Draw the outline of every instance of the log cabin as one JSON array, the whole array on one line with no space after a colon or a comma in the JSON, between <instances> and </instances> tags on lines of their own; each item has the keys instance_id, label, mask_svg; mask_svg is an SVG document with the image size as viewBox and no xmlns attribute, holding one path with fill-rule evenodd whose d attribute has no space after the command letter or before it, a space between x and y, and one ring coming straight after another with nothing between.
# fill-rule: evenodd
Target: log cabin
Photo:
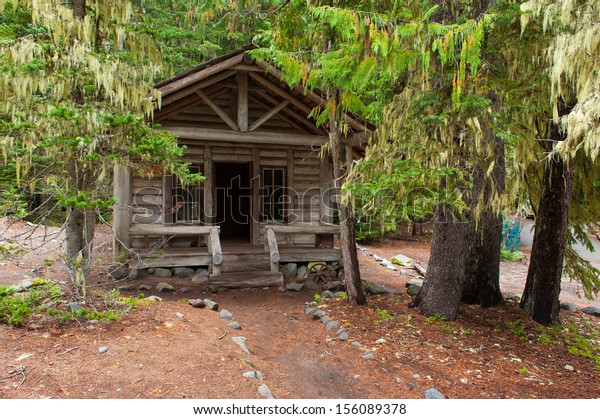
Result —
<instances>
[{"instance_id":1,"label":"log cabin","mask_svg":"<svg viewBox=\"0 0 600 419\"><path fill-rule=\"evenodd\" d=\"M232 288L279 285L283 279L278 264L288 262L341 261L341 250L333 246L340 227L335 225L335 193L331 158L322 148L328 141L328 132L317 125L309 115L314 108L325 108L325 99L320 93L307 91L300 85L290 88L279 69L265 62L250 58L247 47L206 62L156 85L162 96L161 107L155 111L154 121L179 138L179 143L187 148L183 158L193 170L205 175L204 183L183 187L173 175L161 173L151 178L134 176L127 167L115 167L114 194L117 201L114 207L115 258L126 260L131 270L155 267L208 267L210 284ZM349 131L346 148L349 163L363 152L371 130L354 115L345 115Z\"/></svg>"}]
</instances>

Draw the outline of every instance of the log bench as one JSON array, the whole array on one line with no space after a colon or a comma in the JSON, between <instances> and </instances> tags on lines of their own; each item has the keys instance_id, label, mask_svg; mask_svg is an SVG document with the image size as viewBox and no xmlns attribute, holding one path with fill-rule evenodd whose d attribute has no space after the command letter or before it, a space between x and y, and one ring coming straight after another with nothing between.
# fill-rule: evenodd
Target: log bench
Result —
<instances>
[{"instance_id":1,"label":"log bench","mask_svg":"<svg viewBox=\"0 0 600 419\"><path fill-rule=\"evenodd\" d=\"M182 225L170 226L146 224L137 224L130 227L129 232L129 237L138 236L166 236L170 237L181 236L199 236L198 246L201 245L203 236L207 236L208 252L212 259L212 275L221 275L221 265L223 261L223 254L220 239L220 227L216 226L202 226Z\"/></svg>"},{"instance_id":2,"label":"log bench","mask_svg":"<svg viewBox=\"0 0 600 419\"><path fill-rule=\"evenodd\" d=\"M335 225L321 226L312 226L308 225L304 226L272 225L267 225L264 227L265 239L264 245L266 250L270 255L270 266L271 272L279 272L279 263L281 259L276 233L289 235L300 234L315 234L315 248L333 248L334 240L334 235L340 233L340 227Z\"/></svg>"}]
</instances>

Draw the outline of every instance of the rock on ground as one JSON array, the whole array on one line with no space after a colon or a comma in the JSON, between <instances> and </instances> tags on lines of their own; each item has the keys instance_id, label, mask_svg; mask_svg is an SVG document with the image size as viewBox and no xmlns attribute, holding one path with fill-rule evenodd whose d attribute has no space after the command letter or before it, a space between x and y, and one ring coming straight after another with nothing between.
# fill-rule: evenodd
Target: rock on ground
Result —
<instances>
[{"instance_id":1,"label":"rock on ground","mask_svg":"<svg viewBox=\"0 0 600 419\"><path fill-rule=\"evenodd\" d=\"M413 285L408 286L406 292L409 296L416 296L421 289L422 287L423 286L411 284Z\"/></svg>"},{"instance_id":2,"label":"rock on ground","mask_svg":"<svg viewBox=\"0 0 600 419\"><path fill-rule=\"evenodd\" d=\"M182 267L176 267L172 269L173 274L178 277L183 278L189 277L193 276L196 272L196 270L192 268Z\"/></svg>"},{"instance_id":3,"label":"rock on ground","mask_svg":"<svg viewBox=\"0 0 600 419\"><path fill-rule=\"evenodd\" d=\"M196 285L205 285L208 283L209 277L208 279L208 274L198 273L197 273L191 278L191 282L195 284Z\"/></svg>"},{"instance_id":4,"label":"rock on ground","mask_svg":"<svg viewBox=\"0 0 600 419\"><path fill-rule=\"evenodd\" d=\"M189 300L188 303L189 304L193 307L198 308L204 308L206 305L203 299L193 299L193 300Z\"/></svg>"},{"instance_id":5,"label":"rock on ground","mask_svg":"<svg viewBox=\"0 0 600 419\"><path fill-rule=\"evenodd\" d=\"M335 296L335 295L332 291L328 290L327 290L323 292L321 296L324 298L334 298Z\"/></svg>"},{"instance_id":6,"label":"rock on ground","mask_svg":"<svg viewBox=\"0 0 600 419\"><path fill-rule=\"evenodd\" d=\"M214 311L218 311L218 303L215 302L209 299L204 299L204 301L206 308L207 308Z\"/></svg>"},{"instance_id":7,"label":"rock on ground","mask_svg":"<svg viewBox=\"0 0 600 419\"><path fill-rule=\"evenodd\" d=\"M584 308L581 311L589 315L595 316L596 317L600 317L600 307L593 306L589 306Z\"/></svg>"},{"instance_id":8,"label":"rock on ground","mask_svg":"<svg viewBox=\"0 0 600 419\"><path fill-rule=\"evenodd\" d=\"M327 331L336 330L340 328L340 323L336 321L331 321L327 323L325 328Z\"/></svg>"},{"instance_id":9,"label":"rock on ground","mask_svg":"<svg viewBox=\"0 0 600 419\"><path fill-rule=\"evenodd\" d=\"M246 344L246 338L242 336L235 336L231 338L233 342L237 344L245 353L250 354L251 354Z\"/></svg>"},{"instance_id":10,"label":"rock on ground","mask_svg":"<svg viewBox=\"0 0 600 419\"><path fill-rule=\"evenodd\" d=\"M570 302L561 302L560 304L560 308L566 311L574 311L578 309L578 305L574 303Z\"/></svg>"},{"instance_id":11,"label":"rock on ground","mask_svg":"<svg viewBox=\"0 0 600 419\"><path fill-rule=\"evenodd\" d=\"M262 380L262 374L260 371L256 370L252 371L250 371L243 373L243 377L248 378L255 378L259 380Z\"/></svg>"},{"instance_id":12,"label":"rock on ground","mask_svg":"<svg viewBox=\"0 0 600 419\"><path fill-rule=\"evenodd\" d=\"M225 309L222 309L219 313L219 317L226 320L233 320L233 316L232 313Z\"/></svg>"},{"instance_id":13,"label":"rock on ground","mask_svg":"<svg viewBox=\"0 0 600 419\"><path fill-rule=\"evenodd\" d=\"M286 277L290 278L294 278L297 276L298 266L296 263L288 263L281 266L280 270L282 274Z\"/></svg>"},{"instance_id":14,"label":"rock on ground","mask_svg":"<svg viewBox=\"0 0 600 419\"><path fill-rule=\"evenodd\" d=\"M297 278L307 278L308 274L308 268L305 266L303 265L298 267L296 275Z\"/></svg>"},{"instance_id":15,"label":"rock on ground","mask_svg":"<svg viewBox=\"0 0 600 419\"><path fill-rule=\"evenodd\" d=\"M322 310L318 310L313 313L313 320L318 320L322 318L328 314L326 311Z\"/></svg>"},{"instance_id":16,"label":"rock on ground","mask_svg":"<svg viewBox=\"0 0 600 419\"><path fill-rule=\"evenodd\" d=\"M305 284L293 282L291 283L289 283L284 287L288 290L300 291L303 289L304 285Z\"/></svg>"},{"instance_id":17,"label":"rock on ground","mask_svg":"<svg viewBox=\"0 0 600 419\"><path fill-rule=\"evenodd\" d=\"M171 285L169 283L163 282L159 282L161 283L157 284L156 289L160 292L174 292L175 290L175 288Z\"/></svg>"},{"instance_id":18,"label":"rock on ground","mask_svg":"<svg viewBox=\"0 0 600 419\"><path fill-rule=\"evenodd\" d=\"M412 267L413 265L413 260L410 258L406 256L401 254L397 254L391 258L391 262L397 265L404 267Z\"/></svg>"},{"instance_id":19,"label":"rock on ground","mask_svg":"<svg viewBox=\"0 0 600 419\"><path fill-rule=\"evenodd\" d=\"M263 384L258 387L258 394L268 399L272 399L276 398L274 396L267 385L265 384Z\"/></svg>"},{"instance_id":20,"label":"rock on ground","mask_svg":"<svg viewBox=\"0 0 600 419\"><path fill-rule=\"evenodd\" d=\"M236 330L240 330L242 329L240 324L236 321L234 321L229 323L228 322L227 326L232 329Z\"/></svg>"},{"instance_id":21,"label":"rock on ground","mask_svg":"<svg viewBox=\"0 0 600 419\"><path fill-rule=\"evenodd\" d=\"M423 393L425 399L446 399L446 397L440 392L436 389L432 387L427 390Z\"/></svg>"},{"instance_id":22,"label":"rock on ground","mask_svg":"<svg viewBox=\"0 0 600 419\"><path fill-rule=\"evenodd\" d=\"M155 268L153 272L151 273L155 276L157 276L163 278L168 278L172 276L173 274L174 273L170 270L172 269L162 268Z\"/></svg>"}]
</instances>

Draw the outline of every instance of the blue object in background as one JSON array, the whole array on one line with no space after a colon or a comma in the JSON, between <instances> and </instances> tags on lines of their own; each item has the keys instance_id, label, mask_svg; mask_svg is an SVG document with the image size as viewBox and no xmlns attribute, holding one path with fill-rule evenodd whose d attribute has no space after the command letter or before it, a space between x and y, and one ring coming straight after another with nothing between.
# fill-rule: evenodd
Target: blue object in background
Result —
<instances>
[{"instance_id":1,"label":"blue object in background","mask_svg":"<svg viewBox=\"0 0 600 419\"><path fill-rule=\"evenodd\" d=\"M502 247L510 251L515 252L520 250L520 241L521 225L520 221L509 221L505 220L503 222L502 243Z\"/></svg>"}]
</instances>

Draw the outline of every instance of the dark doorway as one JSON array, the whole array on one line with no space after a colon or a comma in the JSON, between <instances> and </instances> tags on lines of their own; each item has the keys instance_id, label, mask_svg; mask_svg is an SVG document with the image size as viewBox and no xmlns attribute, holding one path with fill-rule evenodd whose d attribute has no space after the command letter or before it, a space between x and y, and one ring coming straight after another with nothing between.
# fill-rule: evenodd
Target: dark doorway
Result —
<instances>
[{"instance_id":1,"label":"dark doorway","mask_svg":"<svg viewBox=\"0 0 600 419\"><path fill-rule=\"evenodd\" d=\"M251 170L250 163L215 162L215 191L216 223L220 228L222 240L230 240L250 242L251 220L251 198L252 194L251 187Z\"/></svg>"}]
</instances>

